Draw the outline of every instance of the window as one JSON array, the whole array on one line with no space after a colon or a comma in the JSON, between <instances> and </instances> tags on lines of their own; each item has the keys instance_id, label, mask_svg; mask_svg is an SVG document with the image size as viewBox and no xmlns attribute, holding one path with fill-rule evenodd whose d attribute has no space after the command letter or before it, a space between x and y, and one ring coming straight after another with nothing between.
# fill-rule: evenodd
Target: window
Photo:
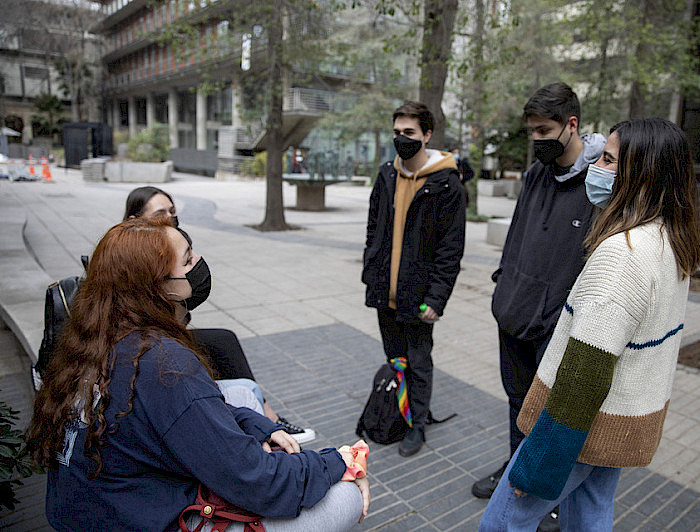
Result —
<instances>
[{"instance_id":1,"label":"window","mask_svg":"<svg viewBox=\"0 0 700 532\"><path fill-rule=\"evenodd\" d=\"M135 112L135 120L137 125L147 125L147 103L145 98L134 98Z\"/></svg>"}]
</instances>

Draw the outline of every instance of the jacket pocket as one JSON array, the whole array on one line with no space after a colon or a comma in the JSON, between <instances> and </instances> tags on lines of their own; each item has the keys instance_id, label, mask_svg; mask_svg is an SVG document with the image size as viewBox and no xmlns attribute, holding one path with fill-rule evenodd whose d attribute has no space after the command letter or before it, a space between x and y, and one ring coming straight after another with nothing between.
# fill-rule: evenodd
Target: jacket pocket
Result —
<instances>
[{"instance_id":1,"label":"jacket pocket","mask_svg":"<svg viewBox=\"0 0 700 532\"><path fill-rule=\"evenodd\" d=\"M492 300L492 312L500 328L508 334L522 340L532 340L540 337L545 333L544 314L547 300L548 284L516 270L511 266L505 265L496 285Z\"/></svg>"}]
</instances>

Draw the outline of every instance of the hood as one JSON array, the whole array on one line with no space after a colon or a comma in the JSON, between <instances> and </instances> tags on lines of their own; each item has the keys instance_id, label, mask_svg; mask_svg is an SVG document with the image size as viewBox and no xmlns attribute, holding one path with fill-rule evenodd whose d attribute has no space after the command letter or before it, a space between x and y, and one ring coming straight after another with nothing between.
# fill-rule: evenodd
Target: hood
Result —
<instances>
[{"instance_id":1,"label":"hood","mask_svg":"<svg viewBox=\"0 0 700 532\"><path fill-rule=\"evenodd\" d=\"M566 174L560 175L555 175L555 179L561 183L577 175L591 164L598 160L602 154L606 139L602 134L596 133L581 136L584 147L577 159Z\"/></svg>"},{"instance_id":2,"label":"hood","mask_svg":"<svg viewBox=\"0 0 700 532\"><path fill-rule=\"evenodd\" d=\"M457 169L456 163L452 154L447 152L443 152L432 149L425 149L428 156L428 160L424 166L417 172L413 174L406 170L401 160L397 155L394 161L394 167L401 176L405 178L414 179L428 175L444 169Z\"/></svg>"}]
</instances>

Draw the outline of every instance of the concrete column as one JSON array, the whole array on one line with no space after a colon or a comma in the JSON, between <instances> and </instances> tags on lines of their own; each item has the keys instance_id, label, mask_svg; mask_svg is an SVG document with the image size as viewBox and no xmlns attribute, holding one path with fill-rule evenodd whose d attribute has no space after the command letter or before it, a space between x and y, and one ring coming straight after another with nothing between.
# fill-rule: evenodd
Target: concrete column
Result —
<instances>
[{"instance_id":1,"label":"concrete column","mask_svg":"<svg viewBox=\"0 0 700 532\"><path fill-rule=\"evenodd\" d=\"M155 123L155 106L154 97L153 93L149 92L146 97L146 110L147 114L146 118L147 122L147 127L152 127Z\"/></svg>"},{"instance_id":2,"label":"concrete column","mask_svg":"<svg viewBox=\"0 0 700 532\"><path fill-rule=\"evenodd\" d=\"M207 146L206 135L207 132L206 127L206 121L207 117L206 112L206 96L199 88L196 93L196 148L199 150L206 150Z\"/></svg>"},{"instance_id":3,"label":"concrete column","mask_svg":"<svg viewBox=\"0 0 700 532\"><path fill-rule=\"evenodd\" d=\"M169 132L170 148L179 148L177 125L178 127L177 92L174 88L170 88L168 92L168 120Z\"/></svg>"},{"instance_id":4,"label":"concrete column","mask_svg":"<svg viewBox=\"0 0 700 532\"><path fill-rule=\"evenodd\" d=\"M134 137L137 131L136 126L136 108L134 98L133 96L128 96L128 122L129 136Z\"/></svg>"},{"instance_id":5,"label":"concrete column","mask_svg":"<svg viewBox=\"0 0 700 532\"><path fill-rule=\"evenodd\" d=\"M119 100L115 98L112 103L112 119L113 123L112 124L114 132L119 131L121 127L121 116L119 104Z\"/></svg>"},{"instance_id":6,"label":"concrete column","mask_svg":"<svg viewBox=\"0 0 700 532\"><path fill-rule=\"evenodd\" d=\"M232 83L231 87L232 101L232 127L234 128L243 126L240 114L240 89L236 83Z\"/></svg>"}]
</instances>

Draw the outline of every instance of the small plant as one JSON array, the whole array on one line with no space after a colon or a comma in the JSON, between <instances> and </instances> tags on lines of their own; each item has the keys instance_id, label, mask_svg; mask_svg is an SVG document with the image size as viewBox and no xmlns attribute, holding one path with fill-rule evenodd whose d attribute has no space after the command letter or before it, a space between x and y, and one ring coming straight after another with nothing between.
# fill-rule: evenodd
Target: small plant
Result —
<instances>
[{"instance_id":1,"label":"small plant","mask_svg":"<svg viewBox=\"0 0 700 532\"><path fill-rule=\"evenodd\" d=\"M157 124L135 134L127 143L127 154L129 158L136 162L162 162L168 159L170 149L169 146L168 127L162 124Z\"/></svg>"},{"instance_id":2,"label":"small plant","mask_svg":"<svg viewBox=\"0 0 700 532\"><path fill-rule=\"evenodd\" d=\"M15 496L15 487L23 484L18 477L26 478L30 476L33 472L31 463L21 431L13 428L17 419L18 412L14 410L5 403L0 401L0 510L4 507L13 511L18 501Z\"/></svg>"}]
</instances>

